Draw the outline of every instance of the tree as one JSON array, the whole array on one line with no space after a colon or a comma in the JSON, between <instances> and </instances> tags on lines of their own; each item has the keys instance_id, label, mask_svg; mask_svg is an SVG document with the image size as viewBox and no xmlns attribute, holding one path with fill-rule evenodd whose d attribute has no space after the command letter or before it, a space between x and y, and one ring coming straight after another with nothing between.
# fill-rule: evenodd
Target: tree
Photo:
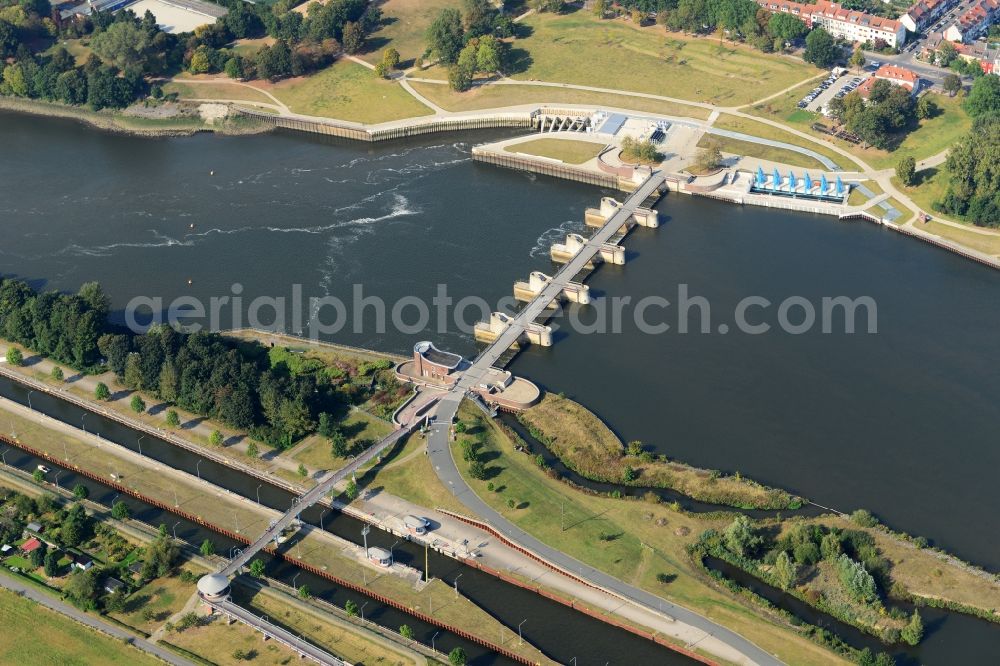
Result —
<instances>
[{"instance_id":1,"label":"tree","mask_svg":"<svg viewBox=\"0 0 1000 666\"><path fill-rule=\"evenodd\" d=\"M300 463L297 470L299 476L304 477L308 476L308 470L304 464Z\"/></svg>"},{"instance_id":2,"label":"tree","mask_svg":"<svg viewBox=\"0 0 1000 666\"><path fill-rule=\"evenodd\" d=\"M39 469L35 469L32 473L32 477L35 482L39 484L43 483L45 478L44 472Z\"/></svg>"},{"instance_id":3,"label":"tree","mask_svg":"<svg viewBox=\"0 0 1000 666\"><path fill-rule=\"evenodd\" d=\"M132 21L117 21L103 31L97 32L91 40L90 46L96 54L122 69L138 66L143 68L151 50L151 37Z\"/></svg>"},{"instance_id":4,"label":"tree","mask_svg":"<svg viewBox=\"0 0 1000 666\"><path fill-rule=\"evenodd\" d=\"M450 652L448 656L451 666L465 666L467 662L467 655L463 648L459 647L455 647Z\"/></svg>"},{"instance_id":5,"label":"tree","mask_svg":"<svg viewBox=\"0 0 1000 666\"><path fill-rule=\"evenodd\" d=\"M964 105L965 110L974 118L990 114L1000 114L1000 76L985 76L977 79L973 84Z\"/></svg>"},{"instance_id":6,"label":"tree","mask_svg":"<svg viewBox=\"0 0 1000 666\"><path fill-rule=\"evenodd\" d=\"M509 510L510 509L514 509L516 505L516 503L514 499L510 498L508 498L506 504Z\"/></svg>"},{"instance_id":7,"label":"tree","mask_svg":"<svg viewBox=\"0 0 1000 666\"><path fill-rule=\"evenodd\" d=\"M713 140L709 140L704 146L698 149L694 163L695 168L700 171L705 172L713 171L721 167L724 163L722 154L718 143Z\"/></svg>"},{"instance_id":8,"label":"tree","mask_svg":"<svg viewBox=\"0 0 1000 666\"><path fill-rule=\"evenodd\" d=\"M859 45L852 54L849 60L849 65L853 67L860 73L860 70L864 67L866 60L863 50Z\"/></svg>"},{"instance_id":9,"label":"tree","mask_svg":"<svg viewBox=\"0 0 1000 666\"><path fill-rule=\"evenodd\" d=\"M16 347L10 347L7 352L6 357L7 362L11 365L17 367L21 366L23 363L23 355L20 349Z\"/></svg>"},{"instance_id":10,"label":"tree","mask_svg":"<svg viewBox=\"0 0 1000 666\"><path fill-rule=\"evenodd\" d=\"M224 436L220 431L216 429L211 434L209 440L210 444L217 447L222 445L224 441Z\"/></svg>"},{"instance_id":11,"label":"tree","mask_svg":"<svg viewBox=\"0 0 1000 666\"><path fill-rule=\"evenodd\" d=\"M205 539L199 547L199 551L202 556L209 557L215 553L215 548L213 543L210 539Z\"/></svg>"},{"instance_id":12,"label":"tree","mask_svg":"<svg viewBox=\"0 0 1000 666\"><path fill-rule=\"evenodd\" d=\"M636 470L630 466L625 466L622 476L624 483L632 483L638 478L638 474Z\"/></svg>"},{"instance_id":13,"label":"tree","mask_svg":"<svg viewBox=\"0 0 1000 666\"><path fill-rule=\"evenodd\" d=\"M252 441L248 445L246 451L247 456L251 458L257 458L259 452L257 444Z\"/></svg>"},{"instance_id":14,"label":"tree","mask_svg":"<svg viewBox=\"0 0 1000 666\"><path fill-rule=\"evenodd\" d=\"M47 553L44 558L44 572L46 576L51 578L57 576L59 572L59 568L58 564L59 558L59 554L54 550Z\"/></svg>"},{"instance_id":15,"label":"tree","mask_svg":"<svg viewBox=\"0 0 1000 666\"><path fill-rule=\"evenodd\" d=\"M877 519L868 511L864 509L857 509L850 516L851 521L862 527L868 527L868 528L876 526L878 523Z\"/></svg>"},{"instance_id":16,"label":"tree","mask_svg":"<svg viewBox=\"0 0 1000 666\"><path fill-rule=\"evenodd\" d=\"M460 11L454 8L444 8L438 15L429 27L426 34L426 39L429 51L438 57L442 63L451 64L456 62L464 40L464 33Z\"/></svg>"},{"instance_id":17,"label":"tree","mask_svg":"<svg viewBox=\"0 0 1000 666\"><path fill-rule=\"evenodd\" d=\"M823 536L820 546L822 556L824 560L833 561L837 559L841 553L841 543L839 537L831 532Z\"/></svg>"},{"instance_id":18,"label":"tree","mask_svg":"<svg viewBox=\"0 0 1000 666\"><path fill-rule=\"evenodd\" d=\"M914 185L916 160L911 156L903 157L897 164L896 169L896 175L904 185L909 186Z\"/></svg>"},{"instance_id":19,"label":"tree","mask_svg":"<svg viewBox=\"0 0 1000 666\"><path fill-rule=\"evenodd\" d=\"M358 497L359 491L356 481L353 479L349 480L344 492L346 497L347 497L348 501L352 501Z\"/></svg>"},{"instance_id":20,"label":"tree","mask_svg":"<svg viewBox=\"0 0 1000 666\"><path fill-rule=\"evenodd\" d=\"M476 54L476 70L489 73L497 73L502 71L503 67L505 43L490 35L486 35L480 39Z\"/></svg>"},{"instance_id":21,"label":"tree","mask_svg":"<svg viewBox=\"0 0 1000 666\"><path fill-rule=\"evenodd\" d=\"M787 551L782 551L775 560L774 569L774 575L780 587L785 590L789 589L797 578L797 567L788 555Z\"/></svg>"},{"instance_id":22,"label":"tree","mask_svg":"<svg viewBox=\"0 0 1000 666\"><path fill-rule=\"evenodd\" d=\"M257 578L261 578L264 576L265 566L264 562L258 559L254 559L250 564L249 568L249 572L251 576Z\"/></svg>"},{"instance_id":23,"label":"tree","mask_svg":"<svg viewBox=\"0 0 1000 666\"><path fill-rule=\"evenodd\" d=\"M595 0L592 5L592 9L593 13L597 18L601 19L605 18L608 8L608 4L607 0Z\"/></svg>"},{"instance_id":24,"label":"tree","mask_svg":"<svg viewBox=\"0 0 1000 666\"><path fill-rule=\"evenodd\" d=\"M916 645L923 639L924 629L922 619L917 608L914 610L909 623L901 631L901 638L907 643L912 646Z\"/></svg>"},{"instance_id":25,"label":"tree","mask_svg":"<svg viewBox=\"0 0 1000 666\"><path fill-rule=\"evenodd\" d=\"M383 53L382 63L390 70L398 68L400 63L400 54L395 48L389 47L384 50Z\"/></svg>"},{"instance_id":26,"label":"tree","mask_svg":"<svg viewBox=\"0 0 1000 666\"><path fill-rule=\"evenodd\" d=\"M740 515L727 527L723 534L724 544L729 551L740 557L749 557L762 542L762 538L757 534L748 517L744 515Z\"/></svg>"},{"instance_id":27,"label":"tree","mask_svg":"<svg viewBox=\"0 0 1000 666\"><path fill-rule=\"evenodd\" d=\"M486 480L487 472L484 463L478 459L470 461L469 473L472 478L479 480Z\"/></svg>"},{"instance_id":28,"label":"tree","mask_svg":"<svg viewBox=\"0 0 1000 666\"><path fill-rule=\"evenodd\" d=\"M73 491L74 497L78 500L82 500L87 498L89 494L89 491L85 485L79 483L74 486Z\"/></svg>"},{"instance_id":29,"label":"tree","mask_svg":"<svg viewBox=\"0 0 1000 666\"><path fill-rule=\"evenodd\" d=\"M350 617L354 617L358 616L359 612L359 608L356 602L352 600L348 600L345 604L344 610Z\"/></svg>"},{"instance_id":30,"label":"tree","mask_svg":"<svg viewBox=\"0 0 1000 666\"><path fill-rule=\"evenodd\" d=\"M408 624L404 624L399 627L399 632L402 637L407 640L413 640L414 636L414 631Z\"/></svg>"},{"instance_id":31,"label":"tree","mask_svg":"<svg viewBox=\"0 0 1000 666\"><path fill-rule=\"evenodd\" d=\"M117 500L112 507L112 517L120 521L128 519L131 514L129 507L123 500Z\"/></svg>"},{"instance_id":32,"label":"tree","mask_svg":"<svg viewBox=\"0 0 1000 666\"><path fill-rule=\"evenodd\" d=\"M958 92L962 90L962 82L960 77L955 74L950 73L945 75L942 82L942 86L945 91L948 92L949 96L954 97Z\"/></svg>"},{"instance_id":33,"label":"tree","mask_svg":"<svg viewBox=\"0 0 1000 666\"><path fill-rule=\"evenodd\" d=\"M63 587L63 592L78 606L85 608L91 609L95 607L98 594L97 573L94 569L87 571L79 571L70 576Z\"/></svg>"},{"instance_id":34,"label":"tree","mask_svg":"<svg viewBox=\"0 0 1000 666\"><path fill-rule=\"evenodd\" d=\"M146 408L146 404L142 397L138 394L134 394L131 399L130 404L131 409L135 412L139 414L145 412Z\"/></svg>"},{"instance_id":35,"label":"tree","mask_svg":"<svg viewBox=\"0 0 1000 666\"><path fill-rule=\"evenodd\" d=\"M125 358L123 382L128 388L135 390L142 388L142 358L140 354L136 352L129 352Z\"/></svg>"},{"instance_id":36,"label":"tree","mask_svg":"<svg viewBox=\"0 0 1000 666\"><path fill-rule=\"evenodd\" d=\"M165 420L167 426L172 428L176 428L180 425L180 421L178 411L172 409L168 411Z\"/></svg>"},{"instance_id":37,"label":"tree","mask_svg":"<svg viewBox=\"0 0 1000 666\"><path fill-rule=\"evenodd\" d=\"M462 92L466 91L471 87L472 79L472 74L467 67L463 67L459 65L455 65L449 68L448 77L449 86L456 92Z\"/></svg>"},{"instance_id":38,"label":"tree","mask_svg":"<svg viewBox=\"0 0 1000 666\"><path fill-rule=\"evenodd\" d=\"M492 31L497 12L490 0L463 0L462 10L467 38L485 35Z\"/></svg>"},{"instance_id":39,"label":"tree","mask_svg":"<svg viewBox=\"0 0 1000 666\"><path fill-rule=\"evenodd\" d=\"M947 40L942 40L942 43L936 54L936 59L938 64L943 67L948 67L958 56L958 51L954 44Z\"/></svg>"},{"instance_id":40,"label":"tree","mask_svg":"<svg viewBox=\"0 0 1000 666\"><path fill-rule=\"evenodd\" d=\"M58 381L62 381L64 378L64 373L61 367L58 366L54 366L51 372L51 376L54 380Z\"/></svg>"},{"instance_id":41,"label":"tree","mask_svg":"<svg viewBox=\"0 0 1000 666\"><path fill-rule=\"evenodd\" d=\"M29 561L34 568L42 566L44 559L47 554L47 546L43 541L40 546L31 552L28 557Z\"/></svg>"},{"instance_id":42,"label":"tree","mask_svg":"<svg viewBox=\"0 0 1000 666\"><path fill-rule=\"evenodd\" d=\"M932 118L937 115L939 109L934 101L933 97L925 94L918 99L916 105L916 114L919 119L927 119Z\"/></svg>"},{"instance_id":43,"label":"tree","mask_svg":"<svg viewBox=\"0 0 1000 666\"><path fill-rule=\"evenodd\" d=\"M0 60L12 56L16 53L19 42L18 36L16 28L12 24L5 20L0 19Z\"/></svg>"},{"instance_id":44,"label":"tree","mask_svg":"<svg viewBox=\"0 0 1000 666\"><path fill-rule=\"evenodd\" d=\"M840 56L840 50L830 33L821 28L815 28L806 36L806 46L802 59L824 69L831 67Z\"/></svg>"},{"instance_id":45,"label":"tree","mask_svg":"<svg viewBox=\"0 0 1000 666\"><path fill-rule=\"evenodd\" d=\"M349 21L344 24L343 30L342 43L344 51L349 54L353 54L357 53L362 49L365 40L365 36L360 25L355 22Z\"/></svg>"},{"instance_id":46,"label":"tree","mask_svg":"<svg viewBox=\"0 0 1000 666\"><path fill-rule=\"evenodd\" d=\"M189 72L196 74L208 73L212 67L208 49L203 46L197 49L192 56L189 65Z\"/></svg>"},{"instance_id":47,"label":"tree","mask_svg":"<svg viewBox=\"0 0 1000 666\"><path fill-rule=\"evenodd\" d=\"M331 452L333 456L342 458L346 456L348 452L348 447L346 437L339 431L333 433L330 438L331 444Z\"/></svg>"},{"instance_id":48,"label":"tree","mask_svg":"<svg viewBox=\"0 0 1000 666\"><path fill-rule=\"evenodd\" d=\"M103 401L108 401L111 397L111 393L107 385L102 382L98 382L95 388L95 399Z\"/></svg>"},{"instance_id":49,"label":"tree","mask_svg":"<svg viewBox=\"0 0 1000 666\"><path fill-rule=\"evenodd\" d=\"M866 603L874 602L877 597L877 589L874 579L862 563L853 560L845 554L841 554L837 561L837 568L839 580L847 592L857 600Z\"/></svg>"},{"instance_id":50,"label":"tree","mask_svg":"<svg viewBox=\"0 0 1000 666\"><path fill-rule=\"evenodd\" d=\"M769 15L767 26L768 32L774 37L781 40L783 46L785 42L793 42L799 39L808 32L807 26L798 17L787 13L777 12Z\"/></svg>"}]
</instances>

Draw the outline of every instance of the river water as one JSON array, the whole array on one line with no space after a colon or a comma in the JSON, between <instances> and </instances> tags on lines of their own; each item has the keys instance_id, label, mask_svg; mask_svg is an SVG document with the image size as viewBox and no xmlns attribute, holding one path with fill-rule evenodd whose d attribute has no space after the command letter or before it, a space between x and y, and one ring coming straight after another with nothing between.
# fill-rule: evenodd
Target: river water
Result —
<instances>
[{"instance_id":1,"label":"river water","mask_svg":"<svg viewBox=\"0 0 1000 666\"><path fill-rule=\"evenodd\" d=\"M1000 451L994 444L1000 389L997 294L1000 274L934 248L864 223L748 208L670 195L658 205L664 225L629 237L627 266L602 268L589 281L593 292L606 297L660 295L676 304L679 284L710 302L712 334L645 334L626 316L620 333L560 332L552 349L530 348L513 362L512 370L585 403L627 440L638 439L675 459L744 474L841 510L867 507L895 528L917 534L993 571L1000 569L1000 532L995 529L999 495L994 482ZM307 297L335 296L350 305L356 287L391 304L409 295L429 302L443 283L454 300L474 295L495 303L532 270L551 271L547 244L582 226L583 211L600 197L597 189L471 163L470 146L503 133L443 135L371 146L300 135L144 139L100 133L60 120L0 114L0 218L5 222L1 270L47 288L75 290L83 281L100 280L112 298L118 320L134 296L160 297L164 306L179 296L291 296L296 283ZM777 302L798 295L817 305L822 297L872 297L877 305L877 334L718 333L718 323L732 324L736 304L751 295ZM370 308L359 331L343 330L328 339L404 354L422 337L467 355L476 350L469 335L453 326L439 332L433 319L422 332L379 331ZM774 307L749 316L776 325ZM285 328L296 333L300 325L286 314ZM223 307L221 324L234 323Z\"/></svg>"}]
</instances>

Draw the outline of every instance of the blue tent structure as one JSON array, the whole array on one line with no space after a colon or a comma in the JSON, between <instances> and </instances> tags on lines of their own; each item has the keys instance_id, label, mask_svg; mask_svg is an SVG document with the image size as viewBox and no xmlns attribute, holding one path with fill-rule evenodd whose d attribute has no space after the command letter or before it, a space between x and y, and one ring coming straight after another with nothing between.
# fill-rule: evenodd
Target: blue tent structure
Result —
<instances>
[{"instance_id":1,"label":"blue tent structure","mask_svg":"<svg viewBox=\"0 0 1000 666\"><path fill-rule=\"evenodd\" d=\"M838 174L836 181L836 191L838 196L842 196L844 192L844 187L840 176Z\"/></svg>"},{"instance_id":2,"label":"blue tent structure","mask_svg":"<svg viewBox=\"0 0 1000 666\"><path fill-rule=\"evenodd\" d=\"M807 172L805 173L804 190L805 193L809 193L813 186L811 178Z\"/></svg>"},{"instance_id":3,"label":"blue tent structure","mask_svg":"<svg viewBox=\"0 0 1000 666\"><path fill-rule=\"evenodd\" d=\"M790 192L794 192L796 188L797 184L796 178L793 172L790 169L789 174L788 188Z\"/></svg>"},{"instance_id":4,"label":"blue tent structure","mask_svg":"<svg viewBox=\"0 0 1000 666\"><path fill-rule=\"evenodd\" d=\"M821 175L821 181L820 185L821 189L820 194L827 194L829 187L827 179L825 173Z\"/></svg>"},{"instance_id":5,"label":"blue tent structure","mask_svg":"<svg viewBox=\"0 0 1000 666\"><path fill-rule=\"evenodd\" d=\"M758 187L763 187L765 183L765 176L762 169L759 165L756 176L756 183Z\"/></svg>"},{"instance_id":6,"label":"blue tent structure","mask_svg":"<svg viewBox=\"0 0 1000 666\"><path fill-rule=\"evenodd\" d=\"M780 188L781 178L778 171L776 166L773 171L772 180L772 188L770 189L777 190Z\"/></svg>"}]
</instances>

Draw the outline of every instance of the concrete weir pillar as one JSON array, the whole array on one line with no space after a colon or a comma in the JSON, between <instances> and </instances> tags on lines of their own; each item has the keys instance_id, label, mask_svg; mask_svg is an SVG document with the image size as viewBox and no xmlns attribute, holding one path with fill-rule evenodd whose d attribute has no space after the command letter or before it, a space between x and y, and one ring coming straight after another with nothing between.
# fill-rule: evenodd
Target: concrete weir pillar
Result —
<instances>
[{"instance_id":1,"label":"concrete weir pillar","mask_svg":"<svg viewBox=\"0 0 1000 666\"><path fill-rule=\"evenodd\" d=\"M533 300L551 281L551 277L539 271L533 271L529 276L529 281L518 281L514 283L514 295L516 300L527 302ZM576 282L567 282L561 292L560 296L571 302L582 304L587 304L591 302L589 286ZM556 307L556 299L555 299L545 307Z\"/></svg>"},{"instance_id":2,"label":"concrete weir pillar","mask_svg":"<svg viewBox=\"0 0 1000 666\"><path fill-rule=\"evenodd\" d=\"M566 243L556 243L551 246L550 256L553 261L559 263L566 263L578 254L589 242L579 234L571 233L566 236ZM625 261L624 247L613 243L603 243L600 247L598 252L590 264L601 261L617 265L624 265Z\"/></svg>"},{"instance_id":3,"label":"concrete weir pillar","mask_svg":"<svg viewBox=\"0 0 1000 666\"><path fill-rule=\"evenodd\" d=\"M488 321L477 323L474 329L474 336L477 341L491 343L501 336L513 323L513 319L507 314L500 312L492 312ZM524 331L518 338L542 346L552 346L552 330L550 326L530 322L524 326Z\"/></svg>"},{"instance_id":4,"label":"concrete weir pillar","mask_svg":"<svg viewBox=\"0 0 1000 666\"><path fill-rule=\"evenodd\" d=\"M592 227L601 227L614 215L620 210L623 204L610 197L602 197L599 208L588 208L585 212L585 223ZM655 228L659 226L658 214L656 210L641 207L637 207L634 212L621 228L620 232L627 232L632 225L637 224L644 227Z\"/></svg>"}]
</instances>

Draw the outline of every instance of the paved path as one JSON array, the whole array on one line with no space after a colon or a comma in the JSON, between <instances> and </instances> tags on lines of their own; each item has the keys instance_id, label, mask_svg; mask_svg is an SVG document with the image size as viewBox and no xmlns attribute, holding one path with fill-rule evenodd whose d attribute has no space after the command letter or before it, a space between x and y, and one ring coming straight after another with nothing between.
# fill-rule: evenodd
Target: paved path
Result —
<instances>
[{"instance_id":1,"label":"paved path","mask_svg":"<svg viewBox=\"0 0 1000 666\"><path fill-rule=\"evenodd\" d=\"M19 581L5 573L0 576L0 585L13 592L22 594L26 598L42 605L57 613L67 616L80 623L97 630L114 638L127 640L138 649L176 666L194 666L193 662L189 661L142 638L136 636L114 625L107 623L95 616L84 612ZM46 636L38 636L37 640L46 640Z\"/></svg>"}]
</instances>

